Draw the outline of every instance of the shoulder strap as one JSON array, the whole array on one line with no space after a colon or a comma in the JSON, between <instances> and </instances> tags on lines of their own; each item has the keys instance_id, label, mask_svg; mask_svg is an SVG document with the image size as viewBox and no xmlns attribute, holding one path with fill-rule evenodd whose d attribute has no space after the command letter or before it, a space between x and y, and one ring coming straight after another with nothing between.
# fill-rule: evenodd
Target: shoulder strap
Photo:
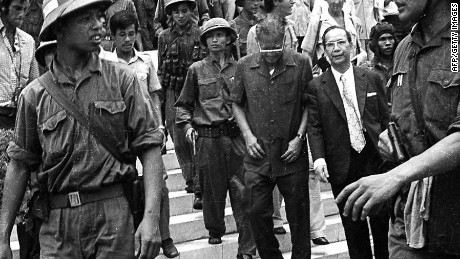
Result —
<instances>
[{"instance_id":1,"label":"shoulder strap","mask_svg":"<svg viewBox=\"0 0 460 259\"><path fill-rule=\"evenodd\" d=\"M319 36L322 23L321 16L318 25L315 39L312 51L312 57L313 67L316 64L318 59L317 56L316 50L319 39Z\"/></svg>"},{"instance_id":2,"label":"shoulder strap","mask_svg":"<svg viewBox=\"0 0 460 259\"><path fill-rule=\"evenodd\" d=\"M95 137L98 142L104 146L118 161L126 163L133 163L127 160L115 145L120 142L114 135L104 130L104 125L98 120L89 120L77 106L70 101L67 97L59 88L53 77L50 70L42 76L38 78L39 82L46 90L51 96L55 102L69 113L73 117Z\"/></svg>"}]
</instances>

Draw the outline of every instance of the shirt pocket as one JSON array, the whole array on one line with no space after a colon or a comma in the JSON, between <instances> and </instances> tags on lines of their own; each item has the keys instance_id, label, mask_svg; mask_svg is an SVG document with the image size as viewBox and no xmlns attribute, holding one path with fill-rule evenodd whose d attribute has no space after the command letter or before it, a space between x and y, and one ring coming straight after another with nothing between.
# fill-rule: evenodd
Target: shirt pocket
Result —
<instances>
[{"instance_id":1,"label":"shirt pocket","mask_svg":"<svg viewBox=\"0 0 460 259\"><path fill-rule=\"evenodd\" d=\"M284 87L281 87L278 93L279 95L280 104L283 105L287 105L291 103L296 101L297 97L297 88L292 85L295 84L295 80L292 78L288 79L290 80L286 80L286 82L283 82L282 85Z\"/></svg>"},{"instance_id":2,"label":"shirt pocket","mask_svg":"<svg viewBox=\"0 0 460 259\"><path fill-rule=\"evenodd\" d=\"M204 101L220 97L221 91L221 90L218 86L218 79L214 77L212 78L206 78L200 79L198 80L199 92L199 97L201 101Z\"/></svg>"},{"instance_id":3,"label":"shirt pocket","mask_svg":"<svg viewBox=\"0 0 460 259\"><path fill-rule=\"evenodd\" d=\"M41 139L42 146L46 154L54 158L63 156L65 152L65 143L69 143L70 137L72 134L70 125L65 125L66 123L67 114L65 110L61 110L47 118L39 127L41 134L42 141Z\"/></svg>"},{"instance_id":4,"label":"shirt pocket","mask_svg":"<svg viewBox=\"0 0 460 259\"><path fill-rule=\"evenodd\" d=\"M95 110L93 115L100 118L103 125L107 124L107 129L111 130L115 134L116 134L119 138L125 134L124 112L126 109L126 103L122 100L118 100L114 101L95 101L94 104Z\"/></svg>"},{"instance_id":5,"label":"shirt pocket","mask_svg":"<svg viewBox=\"0 0 460 259\"><path fill-rule=\"evenodd\" d=\"M427 80L429 83L427 87L425 99L425 108L424 112L428 120L441 122L446 126L450 125L457 115L457 111L460 89L460 74L451 72L450 70L442 69L432 69Z\"/></svg>"}]
</instances>

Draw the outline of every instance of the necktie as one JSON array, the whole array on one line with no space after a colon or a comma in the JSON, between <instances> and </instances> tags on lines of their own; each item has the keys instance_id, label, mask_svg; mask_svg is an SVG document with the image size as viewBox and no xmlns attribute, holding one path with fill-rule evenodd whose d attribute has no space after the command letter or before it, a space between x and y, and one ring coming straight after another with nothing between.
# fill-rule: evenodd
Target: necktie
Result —
<instances>
[{"instance_id":1,"label":"necktie","mask_svg":"<svg viewBox=\"0 0 460 259\"><path fill-rule=\"evenodd\" d=\"M340 80L343 86L343 94L344 106L346 114L348 127L350 136L351 147L359 153L363 150L366 143L365 138L363 133L363 129L362 124L358 116L358 111L355 109L350 92L350 89L347 87L344 75L341 75Z\"/></svg>"}]
</instances>

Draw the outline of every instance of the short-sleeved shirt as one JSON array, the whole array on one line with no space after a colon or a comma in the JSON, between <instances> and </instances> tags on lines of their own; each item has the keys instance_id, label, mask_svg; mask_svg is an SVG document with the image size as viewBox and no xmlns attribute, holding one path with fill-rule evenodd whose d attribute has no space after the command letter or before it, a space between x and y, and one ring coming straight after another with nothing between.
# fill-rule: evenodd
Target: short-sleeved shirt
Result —
<instances>
[{"instance_id":1,"label":"short-sleeved shirt","mask_svg":"<svg viewBox=\"0 0 460 259\"><path fill-rule=\"evenodd\" d=\"M233 120L232 105L229 100L230 90L233 84L236 64L231 56L227 56L225 64L220 68L219 61L208 56L203 60L193 63L188 71L184 87L179 98L176 103L177 110L176 123L179 127L183 127L185 131L189 128L195 126L216 126Z\"/></svg>"},{"instance_id":2,"label":"short-sleeved shirt","mask_svg":"<svg viewBox=\"0 0 460 259\"><path fill-rule=\"evenodd\" d=\"M38 181L51 193L65 193L75 191L85 191L98 189L102 186L119 183L133 177L135 172L129 166L116 160L94 137L87 129L78 122L54 101L38 80L35 80L22 91L19 101L14 142L10 143L8 154L11 158L24 163L32 170L37 170ZM136 155L141 154L145 149L162 145L163 141L163 134L158 128L159 122L155 119L147 90L140 87L134 73L126 65L100 59L94 52L82 72L82 76L76 81L68 77L56 60L52 62L50 72L65 95L85 114L91 119L99 116L108 121L107 128L119 139Z\"/></svg>"},{"instance_id":3,"label":"short-sleeved shirt","mask_svg":"<svg viewBox=\"0 0 460 259\"><path fill-rule=\"evenodd\" d=\"M33 80L39 76L38 64L34 57L35 47L35 43L32 37L17 27L14 36L14 41L11 45L6 34L6 28L0 19L0 105L3 106L5 102L10 102L17 87L24 87Z\"/></svg>"},{"instance_id":4,"label":"short-sleeved shirt","mask_svg":"<svg viewBox=\"0 0 460 259\"><path fill-rule=\"evenodd\" d=\"M123 59L117 57L119 62L127 64L130 67L136 72L139 82L140 86L148 90L149 94L150 93L161 90L161 86L158 79L157 74L152 57L149 54L138 51L134 49L134 55L128 63ZM116 48L113 53L117 56Z\"/></svg>"},{"instance_id":5,"label":"short-sleeved shirt","mask_svg":"<svg viewBox=\"0 0 460 259\"><path fill-rule=\"evenodd\" d=\"M296 161L285 165L280 158L288 148L289 141L295 138L299 128L305 103L305 95L307 84L312 78L311 67L308 58L292 50L284 49L282 60L278 61L273 73L271 75L265 61L261 58L259 53L246 56L238 62L235 77L235 83L231 91L230 100L238 104L244 109L248 123L252 132L262 146L266 154L262 160L251 158L247 153L244 160L246 170L271 177L281 176L302 171L308 172L308 157L306 145L304 145L302 153Z\"/></svg>"},{"instance_id":6,"label":"short-sleeved shirt","mask_svg":"<svg viewBox=\"0 0 460 259\"><path fill-rule=\"evenodd\" d=\"M414 27L410 35L405 38L397 47L394 58L395 59L394 70L390 85L392 101L392 109L391 116L398 124L405 138L404 140L408 147L411 154L415 156L421 153L451 133L460 131L460 73L451 72L451 33L449 22L429 43L424 43L419 24ZM460 167L456 168L448 172L435 176L431 191L430 214L427 231L428 246L431 251L455 254L460 250L460 219L457 215L460 208L458 183L460 182ZM421 105L426 136L423 136L423 131L419 129L411 98L410 87L412 81L416 88L415 95Z\"/></svg>"}]
</instances>

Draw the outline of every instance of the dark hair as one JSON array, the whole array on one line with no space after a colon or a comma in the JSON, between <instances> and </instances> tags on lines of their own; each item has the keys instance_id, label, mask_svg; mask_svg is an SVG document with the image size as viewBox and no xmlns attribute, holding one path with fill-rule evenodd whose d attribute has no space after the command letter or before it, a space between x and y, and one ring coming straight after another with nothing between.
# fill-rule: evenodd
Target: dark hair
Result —
<instances>
[{"instance_id":1,"label":"dark hair","mask_svg":"<svg viewBox=\"0 0 460 259\"><path fill-rule=\"evenodd\" d=\"M273 10L275 6L274 7L274 2L277 1L277 2L281 2L284 0L264 0L264 9L266 12L267 13L271 13Z\"/></svg>"},{"instance_id":2,"label":"dark hair","mask_svg":"<svg viewBox=\"0 0 460 259\"><path fill-rule=\"evenodd\" d=\"M378 43L380 36L386 33L390 34L394 37L394 43L393 54L398 44L397 38L395 32L393 25L386 23L382 22L384 23L378 23L371 28L371 31L369 35L369 48L372 52L378 56L380 56L380 52L379 50Z\"/></svg>"},{"instance_id":3,"label":"dark hair","mask_svg":"<svg viewBox=\"0 0 460 259\"><path fill-rule=\"evenodd\" d=\"M117 29L123 30L130 26L134 24L136 33L138 31L139 25L138 19L135 13L130 11L123 10L116 13L111 17L110 22L110 30L113 35L115 34Z\"/></svg>"},{"instance_id":4,"label":"dark hair","mask_svg":"<svg viewBox=\"0 0 460 259\"><path fill-rule=\"evenodd\" d=\"M322 43L324 48L326 43L325 41L325 37L329 31L333 30L334 29L340 29L344 31L345 31L347 39L349 43L352 43L352 37L350 33L344 28L340 26L335 25L328 27L324 32L322 36Z\"/></svg>"},{"instance_id":5,"label":"dark hair","mask_svg":"<svg viewBox=\"0 0 460 259\"><path fill-rule=\"evenodd\" d=\"M10 3L14 0L0 0L0 13L6 15L8 15L9 11L9 6L12 4Z\"/></svg>"}]
</instances>

